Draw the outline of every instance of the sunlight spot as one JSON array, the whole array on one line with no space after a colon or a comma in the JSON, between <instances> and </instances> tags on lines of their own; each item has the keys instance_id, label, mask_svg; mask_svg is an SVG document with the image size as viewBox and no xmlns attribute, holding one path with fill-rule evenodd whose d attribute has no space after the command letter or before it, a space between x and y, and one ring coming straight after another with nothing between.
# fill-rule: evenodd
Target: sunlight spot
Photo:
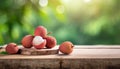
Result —
<instances>
[{"instance_id":1,"label":"sunlight spot","mask_svg":"<svg viewBox=\"0 0 120 69\"><path fill-rule=\"evenodd\" d=\"M44 7L48 5L48 0L39 0L39 5L42 7Z\"/></svg>"},{"instance_id":2,"label":"sunlight spot","mask_svg":"<svg viewBox=\"0 0 120 69\"><path fill-rule=\"evenodd\" d=\"M69 3L71 1L69 0L60 0L64 3Z\"/></svg>"},{"instance_id":3,"label":"sunlight spot","mask_svg":"<svg viewBox=\"0 0 120 69\"><path fill-rule=\"evenodd\" d=\"M84 0L84 2L88 3L92 1L90 0Z\"/></svg>"}]
</instances>

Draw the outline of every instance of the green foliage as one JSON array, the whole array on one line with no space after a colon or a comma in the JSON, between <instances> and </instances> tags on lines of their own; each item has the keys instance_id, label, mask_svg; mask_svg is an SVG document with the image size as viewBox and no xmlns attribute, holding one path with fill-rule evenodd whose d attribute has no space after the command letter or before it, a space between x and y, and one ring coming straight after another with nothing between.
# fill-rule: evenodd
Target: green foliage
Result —
<instances>
[{"instance_id":1,"label":"green foliage","mask_svg":"<svg viewBox=\"0 0 120 69\"><path fill-rule=\"evenodd\" d=\"M7 54L9 54L5 51L1 52L0 53L1 54L5 54L3 55Z\"/></svg>"},{"instance_id":2,"label":"green foliage","mask_svg":"<svg viewBox=\"0 0 120 69\"><path fill-rule=\"evenodd\" d=\"M44 0L44 1L48 1L48 4L46 3L47 6L43 6L40 4L40 0L1 0L0 3L0 45L5 44L11 42L15 42L19 44L21 41L22 37L28 34L33 34L35 27L41 25L45 26L48 30L48 32L52 32L52 34L49 34L56 37L58 44L62 43L64 41L68 40L74 43L75 44L120 44L120 20L120 1L118 0L104 0L106 1L100 0L74 0L76 1L70 0ZM44 5L45 2L43 2Z\"/></svg>"}]
</instances>

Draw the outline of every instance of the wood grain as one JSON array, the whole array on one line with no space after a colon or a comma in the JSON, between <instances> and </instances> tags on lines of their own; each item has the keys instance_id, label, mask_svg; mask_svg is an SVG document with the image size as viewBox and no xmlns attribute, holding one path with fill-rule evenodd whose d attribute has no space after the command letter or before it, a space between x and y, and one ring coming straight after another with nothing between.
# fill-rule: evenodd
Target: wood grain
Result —
<instances>
[{"instance_id":1,"label":"wood grain","mask_svg":"<svg viewBox=\"0 0 120 69\"><path fill-rule=\"evenodd\" d=\"M104 45L96 47L92 47L88 46L88 48L83 46L83 44L80 48L79 46L74 47L74 48L73 52L69 55L65 55L59 52L59 54L45 55L22 55L18 54L12 55L0 55L0 69L18 69L16 68L21 69L120 69L120 46L109 47L109 46ZM58 49L58 45L57 47L53 48L54 50ZM106 47L101 47L104 46Z\"/></svg>"},{"instance_id":2,"label":"wood grain","mask_svg":"<svg viewBox=\"0 0 120 69\"><path fill-rule=\"evenodd\" d=\"M19 54L26 55L47 55L58 54L58 49L41 49L29 48L21 48L21 53Z\"/></svg>"}]
</instances>

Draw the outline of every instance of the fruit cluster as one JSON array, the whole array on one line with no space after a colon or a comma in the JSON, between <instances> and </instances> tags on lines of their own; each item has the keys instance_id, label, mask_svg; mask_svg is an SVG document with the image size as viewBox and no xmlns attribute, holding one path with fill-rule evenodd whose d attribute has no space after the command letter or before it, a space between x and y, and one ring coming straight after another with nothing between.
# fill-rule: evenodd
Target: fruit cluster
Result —
<instances>
[{"instance_id":1,"label":"fruit cluster","mask_svg":"<svg viewBox=\"0 0 120 69\"><path fill-rule=\"evenodd\" d=\"M56 45L57 41L56 41L55 37L51 36L48 36L47 33L47 29L46 28L42 26L38 26L35 30L34 32L34 36L32 35L27 35L24 37L23 38L21 42L24 47L27 48L32 48L30 47L34 46L34 48L39 49L41 49L45 47L48 48L52 48Z\"/></svg>"},{"instance_id":2,"label":"fruit cluster","mask_svg":"<svg viewBox=\"0 0 120 69\"><path fill-rule=\"evenodd\" d=\"M21 42L23 47L25 48L29 48L33 47L37 49L42 49L46 47L47 48L52 48L56 46L57 42L55 37L47 35L47 29L43 26L39 26L35 29L34 34L35 35L27 35L22 38ZM67 41L63 42L61 45L60 43L59 50L59 51L65 54L70 54L73 50L73 45L70 41ZM6 53L7 52L10 54L16 54L19 50L19 49L16 43L11 43L7 44L7 45L5 49L6 49Z\"/></svg>"}]
</instances>

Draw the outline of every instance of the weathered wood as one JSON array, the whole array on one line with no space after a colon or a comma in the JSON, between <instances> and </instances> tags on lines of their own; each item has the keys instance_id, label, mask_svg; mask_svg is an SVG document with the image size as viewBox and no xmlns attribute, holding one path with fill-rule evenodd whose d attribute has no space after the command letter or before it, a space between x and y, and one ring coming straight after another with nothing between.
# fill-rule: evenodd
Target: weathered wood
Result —
<instances>
[{"instance_id":1,"label":"weathered wood","mask_svg":"<svg viewBox=\"0 0 120 69\"><path fill-rule=\"evenodd\" d=\"M64 59L61 61L62 63L61 67L64 69L120 69L120 59L86 59L82 58L84 59Z\"/></svg>"},{"instance_id":2,"label":"weathered wood","mask_svg":"<svg viewBox=\"0 0 120 69\"><path fill-rule=\"evenodd\" d=\"M29 48L21 48L20 51L21 49L21 53L19 54L26 55L45 55L58 54L58 49L41 49Z\"/></svg>"},{"instance_id":3,"label":"weathered wood","mask_svg":"<svg viewBox=\"0 0 120 69\"><path fill-rule=\"evenodd\" d=\"M58 58L50 59L45 59L41 58L43 59L0 59L0 69L120 69L120 59L83 59L85 58L81 59L65 59L63 58L59 59L61 58L57 59Z\"/></svg>"},{"instance_id":4,"label":"weathered wood","mask_svg":"<svg viewBox=\"0 0 120 69\"><path fill-rule=\"evenodd\" d=\"M51 60L47 59L43 60L33 59L16 59L18 60L14 59L10 59L12 60L6 59L2 59L4 60L0 60L0 69L59 69L59 61L57 59Z\"/></svg>"},{"instance_id":5,"label":"weathered wood","mask_svg":"<svg viewBox=\"0 0 120 69\"><path fill-rule=\"evenodd\" d=\"M111 46L110 48L108 47L103 48L99 46L97 49L97 47L93 48L87 48L82 45L84 47L80 48L82 47L75 47L73 51L70 55L66 55L62 54L59 52L59 54L51 55L36 55L38 56L34 55L17 55L19 54L13 55L0 55L0 69L120 69L120 50L119 46L115 47L117 48L113 47L113 50ZM57 49L58 49L58 47L54 48Z\"/></svg>"}]
</instances>

